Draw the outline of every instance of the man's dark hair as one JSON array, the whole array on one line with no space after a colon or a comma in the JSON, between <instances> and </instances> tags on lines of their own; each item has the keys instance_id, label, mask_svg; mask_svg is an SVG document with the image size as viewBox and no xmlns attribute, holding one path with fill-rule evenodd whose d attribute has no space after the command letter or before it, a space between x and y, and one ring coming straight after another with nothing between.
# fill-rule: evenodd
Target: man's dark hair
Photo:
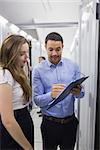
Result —
<instances>
[{"instance_id":1,"label":"man's dark hair","mask_svg":"<svg viewBox=\"0 0 100 150\"><path fill-rule=\"evenodd\" d=\"M47 59L43 56L38 57L41 58L45 60Z\"/></svg>"},{"instance_id":2,"label":"man's dark hair","mask_svg":"<svg viewBox=\"0 0 100 150\"><path fill-rule=\"evenodd\" d=\"M61 41L63 45L63 40L62 36L58 33L54 32L52 32L48 34L45 39L45 44L47 44L48 40Z\"/></svg>"}]
</instances>

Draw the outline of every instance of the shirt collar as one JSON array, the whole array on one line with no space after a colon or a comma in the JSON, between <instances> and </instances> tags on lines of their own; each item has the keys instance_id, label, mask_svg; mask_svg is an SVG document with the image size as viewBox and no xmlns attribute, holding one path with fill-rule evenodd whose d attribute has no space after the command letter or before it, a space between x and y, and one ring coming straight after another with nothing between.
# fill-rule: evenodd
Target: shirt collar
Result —
<instances>
[{"instance_id":1,"label":"shirt collar","mask_svg":"<svg viewBox=\"0 0 100 150\"><path fill-rule=\"evenodd\" d=\"M50 67L54 67L58 65L62 65L63 61L63 59L61 59L59 63L57 65L53 64L48 60L47 61L47 62L49 66Z\"/></svg>"}]
</instances>

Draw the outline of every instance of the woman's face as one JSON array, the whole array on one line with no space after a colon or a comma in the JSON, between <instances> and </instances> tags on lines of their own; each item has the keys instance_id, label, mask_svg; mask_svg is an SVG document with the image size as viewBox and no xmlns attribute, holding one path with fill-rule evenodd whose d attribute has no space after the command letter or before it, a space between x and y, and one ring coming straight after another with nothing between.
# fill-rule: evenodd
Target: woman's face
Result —
<instances>
[{"instance_id":1,"label":"woman's face","mask_svg":"<svg viewBox=\"0 0 100 150\"><path fill-rule=\"evenodd\" d=\"M24 67L25 63L26 63L28 58L29 58L29 46L26 42L25 44L23 44L20 52L19 59L19 65L22 67Z\"/></svg>"}]
</instances>

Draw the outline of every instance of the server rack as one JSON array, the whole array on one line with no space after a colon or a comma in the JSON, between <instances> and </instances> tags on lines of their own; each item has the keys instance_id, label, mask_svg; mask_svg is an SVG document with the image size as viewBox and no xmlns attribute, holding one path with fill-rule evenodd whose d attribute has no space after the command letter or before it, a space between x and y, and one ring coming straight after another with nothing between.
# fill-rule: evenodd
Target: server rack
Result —
<instances>
[{"instance_id":1,"label":"server rack","mask_svg":"<svg viewBox=\"0 0 100 150\"><path fill-rule=\"evenodd\" d=\"M100 130L99 126L100 116L100 3L97 3L96 17L99 23L97 24L99 24L98 31L98 69L97 84L97 91L96 106L96 114L95 129L95 141L94 148L95 150L99 150L100 148L100 140L99 142L100 138Z\"/></svg>"}]
</instances>

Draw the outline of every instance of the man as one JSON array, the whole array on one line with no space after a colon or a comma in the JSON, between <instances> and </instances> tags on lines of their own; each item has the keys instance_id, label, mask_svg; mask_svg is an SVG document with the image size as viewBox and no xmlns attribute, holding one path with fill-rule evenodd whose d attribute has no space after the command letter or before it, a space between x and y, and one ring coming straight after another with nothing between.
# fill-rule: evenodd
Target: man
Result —
<instances>
[{"instance_id":1,"label":"man","mask_svg":"<svg viewBox=\"0 0 100 150\"><path fill-rule=\"evenodd\" d=\"M33 85L34 99L36 103L41 109L43 116L42 124L41 125L41 129L43 144L43 150L57 150L57 146L59 145L60 149L63 150L73 150L75 145L76 138L76 134L78 122L78 120L75 116L74 111L74 104L75 98L80 98L84 96L84 93L80 85L72 89L71 93L64 99L51 108L47 109L51 102L55 100L55 99L68 84L77 79L80 78L80 71L78 66L70 60L68 59L62 58L63 44L63 39L60 34L56 33L57 32L53 32L49 34L48 34L45 40L45 47L47 52L48 58L49 59L41 63L34 69L33 76Z\"/></svg>"}]
</instances>

